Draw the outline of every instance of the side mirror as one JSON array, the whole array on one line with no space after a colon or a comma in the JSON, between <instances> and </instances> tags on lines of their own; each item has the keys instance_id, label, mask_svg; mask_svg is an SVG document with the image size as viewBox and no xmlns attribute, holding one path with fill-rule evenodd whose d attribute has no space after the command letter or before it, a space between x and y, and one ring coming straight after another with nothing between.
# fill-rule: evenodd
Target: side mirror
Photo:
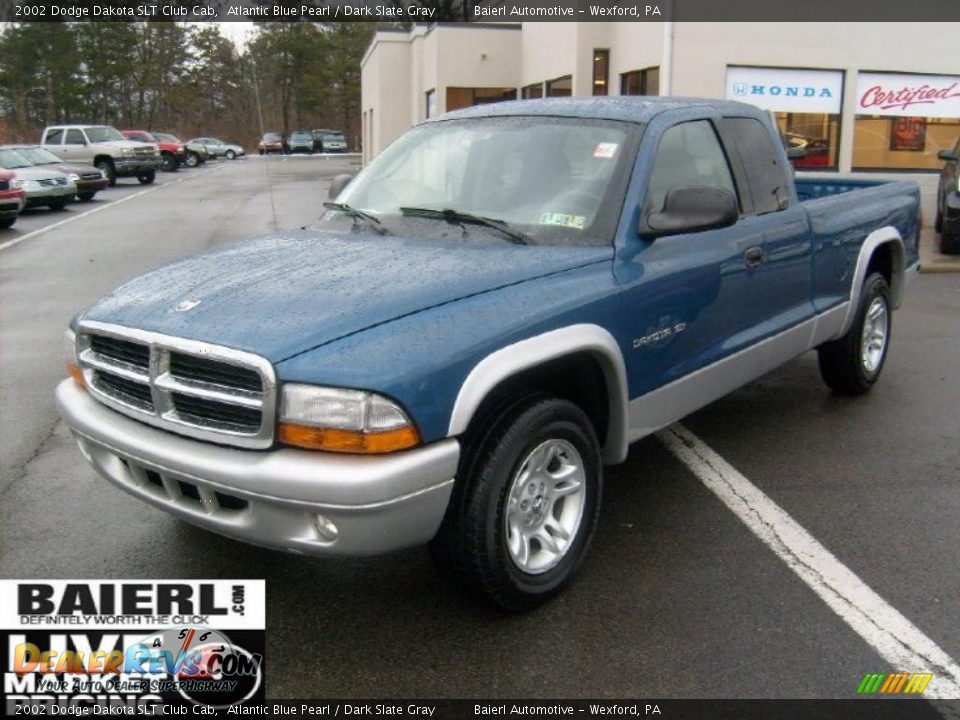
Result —
<instances>
[{"instance_id":1,"label":"side mirror","mask_svg":"<svg viewBox=\"0 0 960 720\"><path fill-rule=\"evenodd\" d=\"M340 194L355 176L351 174L339 174L333 178L328 193L328 197L331 201L335 201Z\"/></svg>"},{"instance_id":2,"label":"side mirror","mask_svg":"<svg viewBox=\"0 0 960 720\"><path fill-rule=\"evenodd\" d=\"M786 149L787 158L790 160L801 159L807 157L808 153L806 148L800 147L794 147Z\"/></svg>"},{"instance_id":3,"label":"side mirror","mask_svg":"<svg viewBox=\"0 0 960 720\"><path fill-rule=\"evenodd\" d=\"M684 186L668 190L662 210L650 212L640 226L640 234L653 237L694 232L731 226L736 223L739 217L738 201L732 191L718 186Z\"/></svg>"},{"instance_id":4,"label":"side mirror","mask_svg":"<svg viewBox=\"0 0 960 720\"><path fill-rule=\"evenodd\" d=\"M953 161L957 161L958 159L956 155L953 151L948 149L938 151L937 157L941 160L948 162Z\"/></svg>"}]
</instances>

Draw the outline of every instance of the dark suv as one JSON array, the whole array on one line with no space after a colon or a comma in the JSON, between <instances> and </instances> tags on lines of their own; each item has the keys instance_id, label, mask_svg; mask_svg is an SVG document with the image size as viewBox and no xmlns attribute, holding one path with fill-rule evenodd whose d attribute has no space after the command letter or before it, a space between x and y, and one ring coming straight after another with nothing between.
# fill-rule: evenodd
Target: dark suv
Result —
<instances>
[{"instance_id":1,"label":"dark suv","mask_svg":"<svg viewBox=\"0 0 960 720\"><path fill-rule=\"evenodd\" d=\"M960 163L960 138L952 150L941 150L937 156L946 162L940 174L937 202L937 208L935 230L940 233L940 246L941 252L951 254L960 252L960 171L958 167Z\"/></svg>"}]
</instances>

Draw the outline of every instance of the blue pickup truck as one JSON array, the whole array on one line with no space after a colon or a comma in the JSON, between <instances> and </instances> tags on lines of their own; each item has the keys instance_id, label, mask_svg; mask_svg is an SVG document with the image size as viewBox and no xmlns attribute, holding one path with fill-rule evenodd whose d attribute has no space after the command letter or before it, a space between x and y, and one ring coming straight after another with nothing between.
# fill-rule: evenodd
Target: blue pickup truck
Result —
<instances>
[{"instance_id":1,"label":"blue pickup truck","mask_svg":"<svg viewBox=\"0 0 960 720\"><path fill-rule=\"evenodd\" d=\"M878 380L889 345L892 316L917 265L919 188L911 182L858 182L837 178L795 181L771 118L747 104L698 99L616 98L519 101L471 108L422 123L393 143L355 178L338 177L326 210L313 227L248 239L173 263L129 282L74 318L65 338L69 377L56 389L58 407L86 459L109 481L145 501L204 528L257 545L309 555L370 555L428 542L438 565L465 586L509 610L531 608L560 590L583 560L599 518L603 466L623 462L629 445L809 350L816 348L824 381L835 393L863 394Z\"/></svg>"}]
</instances>

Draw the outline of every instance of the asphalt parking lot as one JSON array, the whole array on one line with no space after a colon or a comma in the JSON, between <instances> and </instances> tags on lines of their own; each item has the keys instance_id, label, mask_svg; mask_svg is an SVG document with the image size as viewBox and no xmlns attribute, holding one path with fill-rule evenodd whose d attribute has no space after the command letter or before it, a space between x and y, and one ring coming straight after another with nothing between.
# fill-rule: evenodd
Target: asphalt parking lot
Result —
<instances>
[{"instance_id":1,"label":"asphalt parking lot","mask_svg":"<svg viewBox=\"0 0 960 720\"><path fill-rule=\"evenodd\" d=\"M626 463L608 471L600 526L594 547L575 584L552 604L524 616L505 616L455 591L433 571L426 549L417 548L387 557L348 561L305 558L244 546L185 524L112 488L84 463L53 407L53 388L63 375L60 338L71 315L126 279L184 254L245 236L308 223L320 213L330 177L351 169L352 159L253 157L160 176L148 189L126 179L91 202L59 212L30 211L0 243L0 578L265 578L267 582L267 692L270 697L850 698L866 672L921 671L921 667L894 667L860 627L841 615L739 518L663 440L651 437L634 446ZM884 603L883 611L865 600L861 609L880 628L893 608L948 658L960 658L960 413L960 375L954 369L960 337L960 274L920 275L894 322L894 338L883 379L870 395L856 400L834 398L821 382L811 353L686 419L683 424L801 527ZM863 601L862 591L843 602Z\"/></svg>"}]
</instances>

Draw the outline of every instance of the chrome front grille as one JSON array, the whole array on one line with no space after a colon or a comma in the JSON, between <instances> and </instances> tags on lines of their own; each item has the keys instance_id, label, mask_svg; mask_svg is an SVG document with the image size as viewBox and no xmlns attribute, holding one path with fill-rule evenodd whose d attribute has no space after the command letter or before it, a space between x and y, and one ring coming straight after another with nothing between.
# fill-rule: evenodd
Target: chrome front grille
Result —
<instances>
[{"instance_id":1,"label":"chrome front grille","mask_svg":"<svg viewBox=\"0 0 960 720\"><path fill-rule=\"evenodd\" d=\"M150 147L137 147L133 150L136 156L147 157L152 157L155 153L154 149Z\"/></svg>"},{"instance_id":2,"label":"chrome front grille","mask_svg":"<svg viewBox=\"0 0 960 720\"><path fill-rule=\"evenodd\" d=\"M252 448L267 448L273 443L276 401L276 383L272 365L259 356L205 343L90 321L81 323L77 341L78 358L88 387L96 398L105 404L136 419L182 434L210 441Z\"/></svg>"}]
</instances>

